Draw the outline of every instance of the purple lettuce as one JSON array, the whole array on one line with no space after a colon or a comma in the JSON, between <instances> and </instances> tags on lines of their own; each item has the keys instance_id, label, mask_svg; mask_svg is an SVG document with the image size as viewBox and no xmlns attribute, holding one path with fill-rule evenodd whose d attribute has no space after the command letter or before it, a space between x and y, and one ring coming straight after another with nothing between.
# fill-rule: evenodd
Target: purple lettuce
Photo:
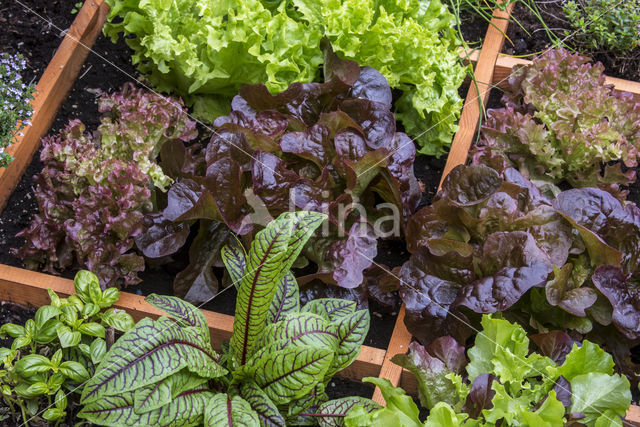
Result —
<instances>
[{"instance_id":1,"label":"purple lettuce","mask_svg":"<svg viewBox=\"0 0 640 427\"><path fill-rule=\"evenodd\" d=\"M179 101L125 85L121 91L112 95L103 95L99 102L99 110L103 115L101 124L94 134L85 133L85 126L78 120L71 121L59 136L44 137L41 159L44 164L43 171L34 178L37 186L34 192L39 208L30 225L18 235L26 239L25 245L13 253L23 259L29 269L43 268L47 272L56 274L61 270L77 264L92 271L98 276L103 287L135 284L139 282L138 273L144 270L144 259L133 250L134 241L145 229L157 239L145 242L145 251L160 254L169 243L184 242L188 235L188 227L151 220L152 226L144 226L144 215L152 210L151 192L154 185L161 189L171 181L154 161L165 142L177 140L186 141L195 137L195 122L189 120Z\"/></svg>"},{"instance_id":2,"label":"purple lettuce","mask_svg":"<svg viewBox=\"0 0 640 427\"><path fill-rule=\"evenodd\" d=\"M640 271L640 210L633 204L624 205L608 192L597 188L572 189L561 193L553 200L546 199L539 190L514 169L508 168L499 173L485 165L458 166L447 177L433 204L420 210L410 218L406 231L407 244L412 255L400 270L401 287L400 294L406 304L405 323L414 336L426 346L440 336L451 335L461 341L467 338L479 314L503 312L505 317L519 320L541 331L560 328L618 348L612 351L619 361L633 343L640 342L640 294L637 283Z\"/></svg>"},{"instance_id":3,"label":"purple lettuce","mask_svg":"<svg viewBox=\"0 0 640 427\"><path fill-rule=\"evenodd\" d=\"M506 107L489 111L487 121L482 129L480 140L472 152L472 162L488 164L500 170L507 167L517 167L523 175L542 186L558 183L565 180L574 187L599 187L622 199L629 192L619 187L635 182L636 175L634 170L622 171L621 166L636 167L640 156L640 105L634 101L632 94L616 92L611 85L606 84L602 64L590 65L587 58L556 48L535 59L531 65L515 67L502 101Z\"/></svg>"},{"instance_id":4,"label":"purple lettuce","mask_svg":"<svg viewBox=\"0 0 640 427\"><path fill-rule=\"evenodd\" d=\"M416 208L421 195L413 170L415 146L405 134L396 132L394 116L390 109L391 91L384 77L377 71L337 57L329 45L325 45L325 83L295 83L279 94L272 96L264 85L244 86L233 100L231 113L215 121L216 132L207 146L200 151L188 153L175 142L171 147L176 159L167 159L176 182L170 189L163 215L168 221L181 222L202 219L222 222L238 235L254 232L256 226L264 226L270 219L288 210L308 210L328 213L329 217L328 231L305 247L303 254L319 266L315 277L348 288L355 288L364 282L363 272L377 254L377 224L391 229L389 217L395 215L397 224L403 224Z\"/></svg>"}]
</instances>

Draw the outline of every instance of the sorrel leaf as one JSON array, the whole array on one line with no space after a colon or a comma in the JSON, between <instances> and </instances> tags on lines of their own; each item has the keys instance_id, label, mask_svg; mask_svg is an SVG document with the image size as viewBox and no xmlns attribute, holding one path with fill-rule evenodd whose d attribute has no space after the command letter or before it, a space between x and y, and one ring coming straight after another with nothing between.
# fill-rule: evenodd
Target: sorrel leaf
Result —
<instances>
[{"instance_id":1,"label":"sorrel leaf","mask_svg":"<svg viewBox=\"0 0 640 427\"><path fill-rule=\"evenodd\" d=\"M78 413L78 417L83 418L94 424L105 425L136 426L141 425L153 425L157 424L160 414L160 410L156 410L140 414L134 413L133 396L133 392L127 392L122 394L113 396L104 396L100 399L84 405L83 409Z\"/></svg>"},{"instance_id":2,"label":"sorrel leaf","mask_svg":"<svg viewBox=\"0 0 640 427\"><path fill-rule=\"evenodd\" d=\"M277 407L264 391L253 382L247 382L241 387L240 394L251 406L251 407L257 414L261 426L286 427L286 422L284 418L279 412Z\"/></svg>"},{"instance_id":3,"label":"sorrel leaf","mask_svg":"<svg viewBox=\"0 0 640 427\"><path fill-rule=\"evenodd\" d=\"M357 304L355 301L335 298L320 298L308 302L301 310L303 312L308 312L317 314L329 321L334 321L352 314L356 310Z\"/></svg>"},{"instance_id":4,"label":"sorrel leaf","mask_svg":"<svg viewBox=\"0 0 640 427\"><path fill-rule=\"evenodd\" d=\"M261 387L270 399L281 404L285 404L293 400L304 396L314 388L319 378L323 378L330 366L334 353L328 349L305 346L289 346L282 350L266 353L261 353L262 357L255 360L251 360L247 363L250 372L257 385Z\"/></svg>"},{"instance_id":5,"label":"sorrel leaf","mask_svg":"<svg viewBox=\"0 0 640 427\"><path fill-rule=\"evenodd\" d=\"M359 310L345 318L341 318L339 323L336 324L336 330L338 337L338 348L331 368L329 372L332 375L350 365L357 357L360 353L360 349L369 329L370 317L369 310Z\"/></svg>"},{"instance_id":6,"label":"sorrel leaf","mask_svg":"<svg viewBox=\"0 0 640 427\"><path fill-rule=\"evenodd\" d=\"M287 314L300 312L300 308L299 291L297 281L291 272L289 272L278 282L278 286L268 311L267 318L267 323L275 323L283 320Z\"/></svg>"},{"instance_id":7,"label":"sorrel leaf","mask_svg":"<svg viewBox=\"0 0 640 427\"><path fill-rule=\"evenodd\" d=\"M246 263L246 255L243 247L238 242L233 242L232 244L223 246L220 254L224 262L233 285L239 288L242 279L245 273Z\"/></svg>"},{"instance_id":8,"label":"sorrel leaf","mask_svg":"<svg viewBox=\"0 0 640 427\"><path fill-rule=\"evenodd\" d=\"M190 326L200 330L204 342L208 343L210 339L209 328L206 319L203 314L199 309L179 298L172 296L154 294L150 294L145 299L146 302L163 311L175 319L180 326Z\"/></svg>"},{"instance_id":9,"label":"sorrel leaf","mask_svg":"<svg viewBox=\"0 0 640 427\"><path fill-rule=\"evenodd\" d=\"M248 402L239 396L235 396L231 398L226 393L218 393L210 399L205 408L204 419L205 426L253 427L259 425L259 419L257 413L253 410Z\"/></svg>"},{"instance_id":10,"label":"sorrel leaf","mask_svg":"<svg viewBox=\"0 0 640 427\"><path fill-rule=\"evenodd\" d=\"M183 392L188 390L197 388L208 382L208 380L191 373L185 368L177 373L165 378L159 382L138 389L133 392L134 411L138 414L140 414L154 410L168 404L177 396Z\"/></svg>"},{"instance_id":11,"label":"sorrel leaf","mask_svg":"<svg viewBox=\"0 0 640 427\"><path fill-rule=\"evenodd\" d=\"M283 340L289 340L292 345L304 345L317 347L335 351L337 349L339 342L338 334L333 331L330 323L325 321L322 317L311 313L291 313L285 317L282 321L269 325L264 331L261 336L261 344L266 345L272 342Z\"/></svg>"},{"instance_id":12,"label":"sorrel leaf","mask_svg":"<svg viewBox=\"0 0 640 427\"><path fill-rule=\"evenodd\" d=\"M206 403L215 395L206 389L199 388L186 391L178 395L168 404L161 408L140 414L134 412L133 397L133 392L126 392L120 395L110 396L104 396L100 399L85 405L78 415L92 423L109 426L144 426L161 425L184 426L197 424L202 422L204 408Z\"/></svg>"},{"instance_id":13,"label":"sorrel leaf","mask_svg":"<svg viewBox=\"0 0 640 427\"><path fill-rule=\"evenodd\" d=\"M195 328L181 326L165 318L157 321L145 318L118 340L104 357L92 378L88 381L83 390L81 402L85 404L110 396L120 394L161 380L187 367L190 371L206 378L214 378L225 374L226 370L217 363L217 355L211 350L209 342L203 343L200 335L201 331Z\"/></svg>"},{"instance_id":14,"label":"sorrel leaf","mask_svg":"<svg viewBox=\"0 0 640 427\"><path fill-rule=\"evenodd\" d=\"M288 271L312 233L327 216L316 212L301 211L294 213L284 213L256 235L247 257L247 263L238 293L231 345L237 362L243 365L248 360L254 343L264 328L269 308L277 288L277 284Z\"/></svg>"},{"instance_id":15,"label":"sorrel leaf","mask_svg":"<svg viewBox=\"0 0 640 427\"><path fill-rule=\"evenodd\" d=\"M367 398L356 396L350 396L326 402L319 407L316 414L311 414L315 417L319 417L316 419L321 427L340 427L344 425L344 418L349 411L354 407L360 405L368 412L381 408L382 407L372 400Z\"/></svg>"},{"instance_id":16,"label":"sorrel leaf","mask_svg":"<svg viewBox=\"0 0 640 427\"><path fill-rule=\"evenodd\" d=\"M175 397L170 404L162 408L159 420L160 425L184 426L199 425L203 420L203 413L208 401L215 395L206 388L197 388L199 389L188 390Z\"/></svg>"}]
</instances>

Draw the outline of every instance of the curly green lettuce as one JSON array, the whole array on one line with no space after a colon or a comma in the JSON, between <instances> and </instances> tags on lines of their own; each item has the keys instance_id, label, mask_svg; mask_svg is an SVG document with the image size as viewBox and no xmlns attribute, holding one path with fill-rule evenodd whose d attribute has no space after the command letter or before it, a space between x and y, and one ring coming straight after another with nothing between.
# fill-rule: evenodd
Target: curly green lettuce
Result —
<instances>
[{"instance_id":1,"label":"curly green lettuce","mask_svg":"<svg viewBox=\"0 0 640 427\"><path fill-rule=\"evenodd\" d=\"M622 426L622 419L631 403L630 383L625 377L615 373L613 357L598 346L587 340L576 344L566 332L556 331L528 336L519 324L486 315L481 320L482 330L476 335L474 345L466 352L452 337L442 337L426 348L416 342L410 344L408 354L394 356L392 360L412 373L417 379L421 405L430 411L423 424L417 404L400 388L393 387L388 380L381 378L366 378L362 380L377 385L385 398L386 406L371 411L363 405L354 405L344 419L345 426L423 426L427 427L488 426L548 426L581 425L590 427L605 426ZM537 348L530 351L530 337Z\"/></svg>"},{"instance_id":2,"label":"curly green lettuce","mask_svg":"<svg viewBox=\"0 0 640 427\"><path fill-rule=\"evenodd\" d=\"M455 18L439 0L427 2L416 0L291 0L287 1L249 0L245 1L151 0L106 0L112 10L104 32L115 41L121 33L134 51L132 61L139 69L160 91L176 93L192 105L197 116L209 120L228 113L230 100L244 84L265 84L271 93L281 92L294 82L310 82L319 78L319 66L324 62L320 42L325 36L341 56L380 70L393 88L402 90L403 94L396 104L398 118L403 124L408 134L418 141L423 154L442 155L455 131L462 103L457 91L464 78L466 69L460 64L457 52L460 42L454 29Z\"/></svg>"},{"instance_id":3,"label":"curly green lettuce","mask_svg":"<svg viewBox=\"0 0 640 427\"><path fill-rule=\"evenodd\" d=\"M531 65L515 68L509 80L509 85L502 99L504 108L489 111L487 123L483 126L480 140L472 153L472 162L488 164L499 170L509 166L518 168L523 175L539 185L557 184L565 180L574 187L599 187L619 197L627 195L619 186L635 182L635 171L622 171L621 164L631 167L637 166L640 155L640 105L634 101L632 94L616 92L611 85L606 84L602 64L591 65L586 58L562 49L550 51L533 61Z\"/></svg>"}]
</instances>

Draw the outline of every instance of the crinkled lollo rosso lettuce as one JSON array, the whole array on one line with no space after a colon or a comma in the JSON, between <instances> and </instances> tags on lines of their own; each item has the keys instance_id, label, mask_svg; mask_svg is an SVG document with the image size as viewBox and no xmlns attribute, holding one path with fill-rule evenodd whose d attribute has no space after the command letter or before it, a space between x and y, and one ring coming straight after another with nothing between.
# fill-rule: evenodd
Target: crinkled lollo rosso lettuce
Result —
<instances>
[{"instance_id":1,"label":"crinkled lollo rosso lettuce","mask_svg":"<svg viewBox=\"0 0 640 427\"><path fill-rule=\"evenodd\" d=\"M433 204L420 210L410 218L406 231L408 247L412 255L400 270L401 286L400 294L406 304L406 326L425 346L442 335L451 335L462 342L470 333L469 325L476 325L480 314L501 312L506 318L518 321L540 331L551 329L566 329L607 346L628 374L638 369L628 358L630 347L640 342L640 295L637 278L640 271L640 209L632 204L623 205L609 193L597 188L574 189L562 192L553 201L544 197L536 187L513 168L507 168L501 174L484 165L457 166L447 177Z\"/></svg>"},{"instance_id":2,"label":"crinkled lollo rosso lettuce","mask_svg":"<svg viewBox=\"0 0 640 427\"><path fill-rule=\"evenodd\" d=\"M250 0L246 1L160 0L107 0L111 10L105 32L114 42L121 33L133 51L133 63L159 90L178 94L190 104L199 117L210 120L229 112L228 102L243 85L264 83L271 93L283 92L292 82L309 82L317 80L319 67L323 61L321 38L326 37L343 57L377 69L386 77L392 87L402 90L403 94L397 103L397 114L408 134L419 142L422 154L441 155L451 142L462 103L457 91L464 78L465 68L459 63L458 50L460 43L454 30L455 18L439 0L422 1L376 0Z\"/></svg>"},{"instance_id":3,"label":"crinkled lollo rosso lettuce","mask_svg":"<svg viewBox=\"0 0 640 427\"><path fill-rule=\"evenodd\" d=\"M210 220L224 223L236 233L244 235L265 225L270 218L291 210L310 210L329 214L329 226L306 246L303 255L317 264L318 270L313 276L346 288L356 288L364 282L363 270L369 267L377 252L377 239L400 234L404 222L415 210L420 198L420 190L413 172L415 146L407 135L396 131L394 115L391 111L391 90L384 77L372 67L359 67L355 62L338 59L327 43L325 47L325 83L295 83L278 95L271 95L265 85L244 86L232 102L233 112L215 120L216 132L204 151L188 153L186 147L178 142L167 145L161 156L163 169L172 171L177 182L170 187L162 217L154 217L156 225L137 239L144 254L152 258L164 257L177 251L182 244L171 236L178 232L167 227L201 219L199 236L192 246L193 255L189 273L179 275L174 283L175 292L184 297L193 286L201 287L209 267L215 263L220 249L211 242L224 239L218 227L210 227ZM214 293L218 284L212 280L208 284ZM208 256L195 256L205 251Z\"/></svg>"},{"instance_id":4,"label":"crinkled lollo rosso lettuce","mask_svg":"<svg viewBox=\"0 0 640 427\"><path fill-rule=\"evenodd\" d=\"M633 170L623 172L620 166L635 167L638 163L640 144L640 105L634 101L632 94L613 91L612 85L606 85L602 64L590 65L587 58L556 48L535 59L531 65L516 67L509 79L509 85L502 99L505 108L488 111L488 121L482 128L480 140L472 153L472 162L488 164L495 168L514 167L541 187L547 183L556 184L565 180L574 187L600 187L623 199L628 193L619 186L634 183L637 176Z\"/></svg>"},{"instance_id":5,"label":"crinkled lollo rosso lettuce","mask_svg":"<svg viewBox=\"0 0 640 427\"><path fill-rule=\"evenodd\" d=\"M85 126L78 120L72 120L60 135L44 138L41 160L44 164L43 170L35 178L37 186L34 192L39 208L30 225L18 235L26 239L25 245L13 253L23 259L28 268L35 269L41 266L51 274L80 263L98 276L102 287L134 284L139 282L137 273L144 270L144 259L132 251L135 237L143 231L144 214L151 211L151 189L154 185L161 188L172 182L154 161L157 153L165 142L174 140L187 141L196 136L195 122L189 120L181 102L175 99L159 96L127 84L120 92L112 95L103 94L99 102L99 110L103 115L101 124L93 135L85 132ZM188 230L180 235L186 240Z\"/></svg>"}]
</instances>

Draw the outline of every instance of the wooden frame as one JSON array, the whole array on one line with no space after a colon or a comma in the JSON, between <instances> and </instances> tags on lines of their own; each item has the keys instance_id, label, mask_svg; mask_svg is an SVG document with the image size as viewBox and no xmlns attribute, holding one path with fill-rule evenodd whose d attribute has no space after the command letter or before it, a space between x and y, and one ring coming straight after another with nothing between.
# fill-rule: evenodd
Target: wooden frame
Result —
<instances>
[{"instance_id":1,"label":"wooden frame","mask_svg":"<svg viewBox=\"0 0 640 427\"><path fill-rule=\"evenodd\" d=\"M93 44L101 31L109 10L108 5L101 0L86 0L42 76L37 84L35 98L31 103L34 110L31 120L32 125L25 128L14 144L10 145L7 150L15 159L8 168L0 168L0 214L4 208L11 194L17 185L40 145L41 139L49 130L59 108L75 81Z\"/></svg>"},{"instance_id":2,"label":"wooden frame","mask_svg":"<svg viewBox=\"0 0 640 427\"><path fill-rule=\"evenodd\" d=\"M74 293L74 286L72 280L46 274L0 264L0 301L9 301L28 306L37 307L51 303L46 289L51 289L61 296L66 297ZM341 371L341 376L349 379L358 380L367 376L378 376L386 350L362 345L360 355L346 370ZM144 297L127 292L121 292L120 300L113 307L129 312L136 322L145 317L157 318L164 313L144 301ZM212 344L220 351L220 344L231 337L234 317L202 309L209 325Z\"/></svg>"},{"instance_id":3,"label":"wooden frame","mask_svg":"<svg viewBox=\"0 0 640 427\"><path fill-rule=\"evenodd\" d=\"M37 86L37 93L33 103L35 112L32 118L33 125L26 128L18 142L10 147L9 151L16 159L8 169L0 169L0 213L40 145L40 139L48 130L61 104L74 83L91 47L100 33L108 12L108 7L103 0L86 0L83 6ZM471 83L460 119L460 129L456 134L448 157L442 179L457 165L464 164L482 112L480 100L485 106L492 86L505 83L514 65L530 63L526 60L500 55L508 23L510 8L506 12L496 11L487 32L482 49L461 55L474 65L476 81ZM412 338L404 324L404 305L400 311L387 350L362 345L360 354L351 366L340 373L342 377L355 380L368 376L384 377L413 395L417 395L417 383L415 377L408 371L392 363L391 358L397 354L405 353ZM41 306L49 303L47 288L65 297L73 292L73 282L68 279L0 264L0 301L10 301L26 305ZM144 297L126 292L121 292L121 298L115 306L130 313L136 321L144 317L158 317L162 312L144 302ZM233 316L202 310L210 327L212 342L216 345L230 338L233 325ZM615 85L615 89L628 91L640 96L640 83L611 78L607 78L608 82ZM640 426L640 407L632 406L626 415L626 424ZM372 397L380 403L384 402L378 388Z\"/></svg>"},{"instance_id":4,"label":"wooden frame","mask_svg":"<svg viewBox=\"0 0 640 427\"><path fill-rule=\"evenodd\" d=\"M519 65L528 65L532 61L524 59L510 56L500 53L497 58L494 72L492 80L492 85L503 88L505 87L509 76L514 66ZM607 84L612 84L617 91L624 91L633 93L640 102L640 82L632 81L606 76L605 80ZM473 50L466 53L462 50L459 56L474 65L479 61L480 50Z\"/></svg>"}]
</instances>

